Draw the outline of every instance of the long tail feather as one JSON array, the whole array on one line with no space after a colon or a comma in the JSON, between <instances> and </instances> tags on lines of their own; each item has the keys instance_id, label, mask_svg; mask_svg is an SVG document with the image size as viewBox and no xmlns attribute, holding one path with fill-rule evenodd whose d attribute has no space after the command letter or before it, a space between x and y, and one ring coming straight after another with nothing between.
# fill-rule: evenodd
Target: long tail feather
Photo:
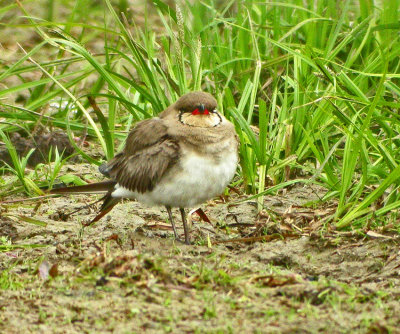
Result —
<instances>
[{"instance_id":1,"label":"long tail feather","mask_svg":"<svg viewBox=\"0 0 400 334\"><path fill-rule=\"evenodd\" d=\"M120 200L120 198L113 198L112 193L117 182L111 180L107 180L101 182L78 186L67 187L55 188L50 191L51 194L69 194L76 193L85 194L107 192L107 194L102 198L103 202L100 212L89 222L83 225L87 226L92 224L98 221L112 209Z\"/></svg>"},{"instance_id":2,"label":"long tail feather","mask_svg":"<svg viewBox=\"0 0 400 334\"><path fill-rule=\"evenodd\" d=\"M113 198L111 194L111 192L110 192L105 196L104 197L104 201L101 208L99 213L89 222L84 226L88 226L96 222L102 218L105 215L112 210L112 208L122 199L118 198Z\"/></svg>"},{"instance_id":3,"label":"long tail feather","mask_svg":"<svg viewBox=\"0 0 400 334\"><path fill-rule=\"evenodd\" d=\"M50 191L51 194L62 194L83 193L92 193L107 192L113 189L116 183L116 182L111 180L107 180L101 182L84 185L67 187L55 188L51 190Z\"/></svg>"}]
</instances>

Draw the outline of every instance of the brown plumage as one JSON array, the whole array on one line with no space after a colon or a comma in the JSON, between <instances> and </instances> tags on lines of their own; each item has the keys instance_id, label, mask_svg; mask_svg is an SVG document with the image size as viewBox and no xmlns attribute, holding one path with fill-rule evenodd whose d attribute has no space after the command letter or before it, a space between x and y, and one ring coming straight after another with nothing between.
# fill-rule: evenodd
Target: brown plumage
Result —
<instances>
[{"instance_id":1,"label":"brown plumage","mask_svg":"<svg viewBox=\"0 0 400 334\"><path fill-rule=\"evenodd\" d=\"M107 171L112 179L116 180L118 184L132 191L136 191L143 193L147 191L151 191L168 169L176 162L179 157L179 146L175 140L168 136L168 128L161 119L149 119L138 123L128 136L124 150L113 158L107 165Z\"/></svg>"},{"instance_id":2,"label":"brown plumage","mask_svg":"<svg viewBox=\"0 0 400 334\"><path fill-rule=\"evenodd\" d=\"M118 154L108 163L100 167L100 171L112 180L107 183L107 193L100 213L92 221L96 221L109 212L118 201L123 198L135 198L139 201L149 205L164 205L167 209L176 238L178 238L171 212L171 207L179 207L181 211L185 234L185 242L189 244L189 234L186 224L184 208L198 205L222 192L233 176L237 162L237 139L233 125L217 112L217 102L210 94L202 92L192 92L183 96L170 106L157 117L139 122L129 134L123 151ZM53 193L79 192L80 187L73 187L62 190L54 190Z\"/></svg>"}]
</instances>

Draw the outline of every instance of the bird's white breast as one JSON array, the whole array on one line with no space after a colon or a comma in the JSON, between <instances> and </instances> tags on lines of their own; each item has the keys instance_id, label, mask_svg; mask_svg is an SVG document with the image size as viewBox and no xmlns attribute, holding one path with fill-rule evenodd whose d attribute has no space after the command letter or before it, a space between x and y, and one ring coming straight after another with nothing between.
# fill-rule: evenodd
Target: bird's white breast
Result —
<instances>
[{"instance_id":1,"label":"bird's white breast","mask_svg":"<svg viewBox=\"0 0 400 334\"><path fill-rule=\"evenodd\" d=\"M186 151L181 157L179 163L166 173L152 191L143 193L132 191L117 185L115 190L112 195L115 197L134 198L147 205L154 206L159 206L184 207L188 208L196 206L222 193L233 177L236 170L238 159L236 151L232 149L227 148L226 152L217 160L212 156Z\"/></svg>"}]
</instances>

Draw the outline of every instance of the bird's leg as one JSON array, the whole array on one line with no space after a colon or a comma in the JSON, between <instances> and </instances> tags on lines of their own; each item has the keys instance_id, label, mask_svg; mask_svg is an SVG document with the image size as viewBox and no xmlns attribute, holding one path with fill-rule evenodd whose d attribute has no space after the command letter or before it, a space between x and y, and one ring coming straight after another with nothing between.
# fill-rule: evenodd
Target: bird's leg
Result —
<instances>
[{"instance_id":1,"label":"bird's leg","mask_svg":"<svg viewBox=\"0 0 400 334\"><path fill-rule=\"evenodd\" d=\"M173 218L171 208L170 206L166 206L167 211L169 216L169 219L171 223L173 229L174 235L176 240L179 240L175 224Z\"/></svg>"},{"instance_id":2,"label":"bird's leg","mask_svg":"<svg viewBox=\"0 0 400 334\"><path fill-rule=\"evenodd\" d=\"M189 231L186 218L186 214L184 208L180 208L179 210L180 210L182 218L183 225L184 229L185 239L185 243L189 245L190 243L190 238Z\"/></svg>"}]
</instances>

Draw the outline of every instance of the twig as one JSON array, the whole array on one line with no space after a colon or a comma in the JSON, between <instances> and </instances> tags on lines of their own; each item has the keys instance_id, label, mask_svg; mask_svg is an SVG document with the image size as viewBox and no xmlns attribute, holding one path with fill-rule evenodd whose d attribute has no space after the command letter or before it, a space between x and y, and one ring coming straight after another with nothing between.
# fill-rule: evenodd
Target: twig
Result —
<instances>
[{"instance_id":1,"label":"twig","mask_svg":"<svg viewBox=\"0 0 400 334\"><path fill-rule=\"evenodd\" d=\"M286 233L284 234L278 234L259 236L253 237L237 238L225 240L215 241L212 243L217 244L221 244L233 242L246 242L267 241L271 241L276 239L294 237L299 237L299 235L290 233Z\"/></svg>"},{"instance_id":2,"label":"twig","mask_svg":"<svg viewBox=\"0 0 400 334\"><path fill-rule=\"evenodd\" d=\"M50 195L46 195L35 197L20 199L11 200L5 201L1 201L0 204L7 204L23 202L28 201L34 200L34 201L42 199L51 198L59 195L55 194L48 194Z\"/></svg>"}]
</instances>

